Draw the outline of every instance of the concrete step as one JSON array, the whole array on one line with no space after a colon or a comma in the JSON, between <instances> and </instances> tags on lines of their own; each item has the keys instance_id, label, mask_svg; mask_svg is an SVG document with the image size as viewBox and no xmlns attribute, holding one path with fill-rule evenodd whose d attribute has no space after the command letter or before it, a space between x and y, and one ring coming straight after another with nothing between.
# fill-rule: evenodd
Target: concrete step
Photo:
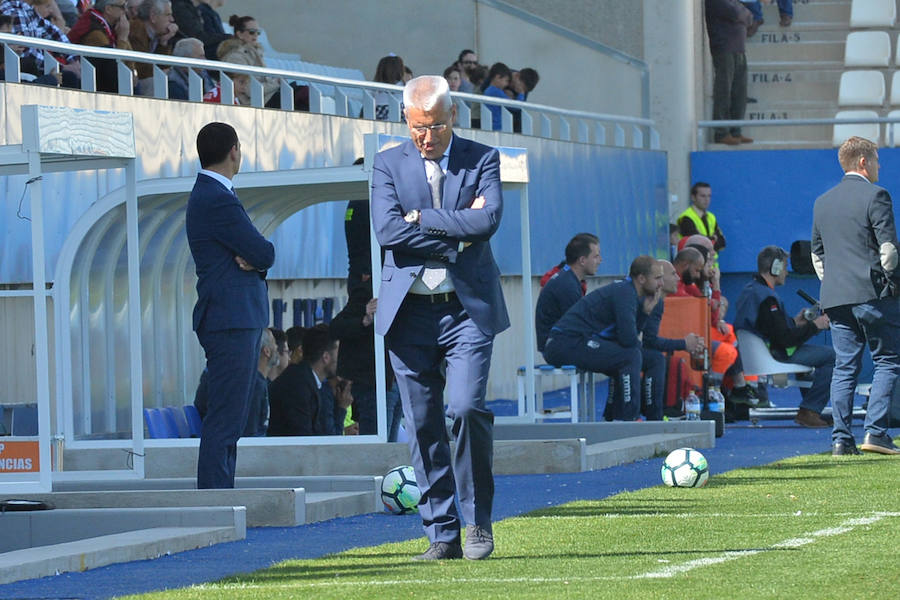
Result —
<instances>
[{"instance_id":1,"label":"concrete step","mask_svg":"<svg viewBox=\"0 0 900 600\"><path fill-rule=\"evenodd\" d=\"M781 102L809 102L811 98L833 101L837 99L840 78L842 71L830 69L783 70L777 69L752 69L748 75L748 96L757 99L759 104L777 104ZM747 109L753 109L754 105L750 104Z\"/></svg>"},{"instance_id":2,"label":"concrete step","mask_svg":"<svg viewBox=\"0 0 900 600\"><path fill-rule=\"evenodd\" d=\"M794 14L794 19L791 27L781 29L791 29L808 26L813 24L832 25L840 25L849 26L851 0L795 0L793 4ZM778 6L774 3L763 7L763 17L766 23L762 26L767 28L770 24L774 27L778 27L779 19Z\"/></svg>"},{"instance_id":3,"label":"concrete step","mask_svg":"<svg viewBox=\"0 0 900 600\"><path fill-rule=\"evenodd\" d=\"M310 492L306 493L305 512L305 522L310 523L323 521L335 518L364 514L383 511L383 504L381 500L381 478L378 478L378 489L367 492Z\"/></svg>"},{"instance_id":4,"label":"concrete step","mask_svg":"<svg viewBox=\"0 0 900 600\"><path fill-rule=\"evenodd\" d=\"M709 442L709 433L698 432L694 434L683 434L665 433L645 435L589 445L587 449L587 464L588 470L596 470L644 459L655 456L664 456L669 452L677 448L686 447L703 448L712 446ZM714 421L699 421L709 427L714 436Z\"/></svg>"},{"instance_id":5,"label":"concrete step","mask_svg":"<svg viewBox=\"0 0 900 600\"><path fill-rule=\"evenodd\" d=\"M805 62L826 61L843 63L844 54L845 36L839 40L820 41L816 40L804 41L803 34L797 32L788 34L758 34L751 40L761 40L748 42L746 49L747 60L754 63L777 62L781 61L792 62Z\"/></svg>"},{"instance_id":6,"label":"concrete step","mask_svg":"<svg viewBox=\"0 0 900 600\"><path fill-rule=\"evenodd\" d=\"M246 510L242 507L178 507L174 508L120 508L98 509L61 509L25 512L7 512L2 515L3 525L3 534L0 538L0 553L40 546L59 544L87 538L158 527L233 527L243 538L246 528Z\"/></svg>"},{"instance_id":7,"label":"concrete step","mask_svg":"<svg viewBox=\"0 0 900 600\"><path fill-rule=\"evenodd\" d=\"M208 546L214 544L244 539L246 532L239 531L232 527L157 527L88 538L46 546L24 549L0 554L0 584L48 576L66 572L79 572L112 564L157 558L164 555Z\"/></svg>"}]
</instances>

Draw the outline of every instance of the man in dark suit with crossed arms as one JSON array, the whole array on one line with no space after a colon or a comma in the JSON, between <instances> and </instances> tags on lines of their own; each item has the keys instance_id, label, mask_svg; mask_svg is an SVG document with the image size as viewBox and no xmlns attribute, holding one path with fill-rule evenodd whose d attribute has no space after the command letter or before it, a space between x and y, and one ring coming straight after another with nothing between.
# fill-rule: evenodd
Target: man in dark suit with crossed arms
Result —
<instances>
[{"instance_id":1,"label":"man in dark suit with crossed arms","mask_svg":"<svg viewBox=\"0 0 900 600\"><path fill-rule=\"evenodd\" d=\"M376 332L385 336L410 433L411 458L423 499L419 509L431 546L418 559L486 558L493 550L491 515L494 488L492 472L493 414L485 408L485 395L494 336L510 325L489 240L498 228L502 211L499 153L494 149L453 135L452 128L456 115L444 77L424 76L409 81L404 91L405 116L412 140L375 155L371 213L375 234L385 253L375 322ZM445 385L456 450L451 459L443 408ZM460 543L460 516L453 501L456 494L467 527L464 553ZM446 379L441 370L446 360Z\"/></svg>"},{"instance_id":2,"label":"man in dark suit with crossed arms","mask_svg":"<svg viewBox=\"0 0 900 600\"><path fill-rule=\"evenodd\" d=\"M898 243L890 194L877 185L879 168L877 146L865 138L851 137L840 146L838 158L845 175L838 184L815 201L811 249L814 267L821 281L821 304L831 322L832 342L836 357L830 392L834 418L832 455L859 454L851 430L853 400L864 347L868 342L875 368L865 421L865 437L860 447L863 451L885 454L900 454L887 432L888 412L896 379L900 371L900 302L890 294L890 287L884 285L884 277L893 273L898 267Z\"/></svg>"},{"instance_id":3,"label":"man in dark suit with crossed arms","mask_svg":"<svg viewBox=\"0 0 900 600\"><path fill-rule=\"evenodd\" d=\"M266 271L274 263L274 246L256 230L234 192L231 180L241 167L241 147L236 132L229 124L212 122L203 127L197 135L197 148L201 168L189 199L186 212L186 231L198 278L197 287L198 298L193 313L193 327L206 354L208 374L208 409L203 421L198 462L197 488L233 488L236 462L236 444L246 424L262 329L268 325L268 299Z\"/></svg>"}]
</instances>

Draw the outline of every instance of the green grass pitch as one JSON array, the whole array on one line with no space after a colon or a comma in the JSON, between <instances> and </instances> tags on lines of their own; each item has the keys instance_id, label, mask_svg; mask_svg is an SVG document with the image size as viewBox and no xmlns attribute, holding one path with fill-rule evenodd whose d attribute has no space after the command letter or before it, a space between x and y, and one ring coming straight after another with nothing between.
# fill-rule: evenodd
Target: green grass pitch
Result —
<instances>
[{"instance_id":1,"label":"green grass pitch","mask_svg":"<svg viewBox=\"0 0 900 600\"><path fill-rule=\"evenodd\" d=\"M499 599L516 598L590 598L643 599L796 598L833 599L891 597L900 587L900 493L900 457L872 456L833 458L829 455L811 455L717 475L703 489L678 489L659 486L595 501L577 502L542 510L495 523L496 552L487 560L475 562L463 560L417 563L409 559L426 548L425 539L357 549L315 560L286 561L271 568L201 586L139 596L150 599L193 599L384 598Z\"/></svg>"}]
</instances>

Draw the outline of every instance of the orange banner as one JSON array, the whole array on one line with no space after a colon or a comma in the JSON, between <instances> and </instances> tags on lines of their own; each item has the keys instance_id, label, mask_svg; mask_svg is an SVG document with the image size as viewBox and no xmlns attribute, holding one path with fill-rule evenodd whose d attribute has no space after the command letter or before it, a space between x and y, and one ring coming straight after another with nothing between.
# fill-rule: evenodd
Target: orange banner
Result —
<instances>
[{"instance_id":1,"label":"orange banner","mask_svg":"<svg viewBox=\"0 0 900 600\"><path fill-rule=\"evenodd\" d=\"M39 472L40 468L39 459L39 442L35 441L0 441L0 474L5 473L16 473Z\"/></svg>"}]
</instances>

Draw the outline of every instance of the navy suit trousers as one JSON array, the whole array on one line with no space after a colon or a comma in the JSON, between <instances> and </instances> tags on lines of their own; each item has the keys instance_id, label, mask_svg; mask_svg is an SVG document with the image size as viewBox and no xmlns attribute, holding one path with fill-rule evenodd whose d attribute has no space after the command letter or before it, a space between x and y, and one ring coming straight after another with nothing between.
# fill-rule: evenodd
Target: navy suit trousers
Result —
<instances>
[{"instance_id":1,"label":"navy suit trousers","mask_svg":"<svg viewBox=\"0 0 900 600\"><path fill-rule=\"evenodd\" d=\"M426 534L431 542L454 542L460 537L460 516L454 501L454 491L465 523L487 527L491 522L494 487L492 471L493 445L493 414L485 408L485 395L494 336L485 335L468 316L458 299L432 305L426 297L408 295L401 306L386 337L391 361L400 392L405 419L409 432L410 453L422 497L419 508ZM451 433L456 441L455 452L451 455L444 407L446 385L446 414L452 421Z\"/></svg>"},{"instance_id":2,"label":"navy suit trousers","mask_svg":"<svg viewBox=\"0 0 900 600\"><path fill-rule=\"evenodd\" d=\"M236 445L243 432L247 422L251 395L259 357L261 329L231 329L218 331L198 331L197 335L206 354L208 374L208 399L207 412L203 419L198 460L197 489L218 488L233 488L236 464Z\"/></svg>"}]
</instances>

